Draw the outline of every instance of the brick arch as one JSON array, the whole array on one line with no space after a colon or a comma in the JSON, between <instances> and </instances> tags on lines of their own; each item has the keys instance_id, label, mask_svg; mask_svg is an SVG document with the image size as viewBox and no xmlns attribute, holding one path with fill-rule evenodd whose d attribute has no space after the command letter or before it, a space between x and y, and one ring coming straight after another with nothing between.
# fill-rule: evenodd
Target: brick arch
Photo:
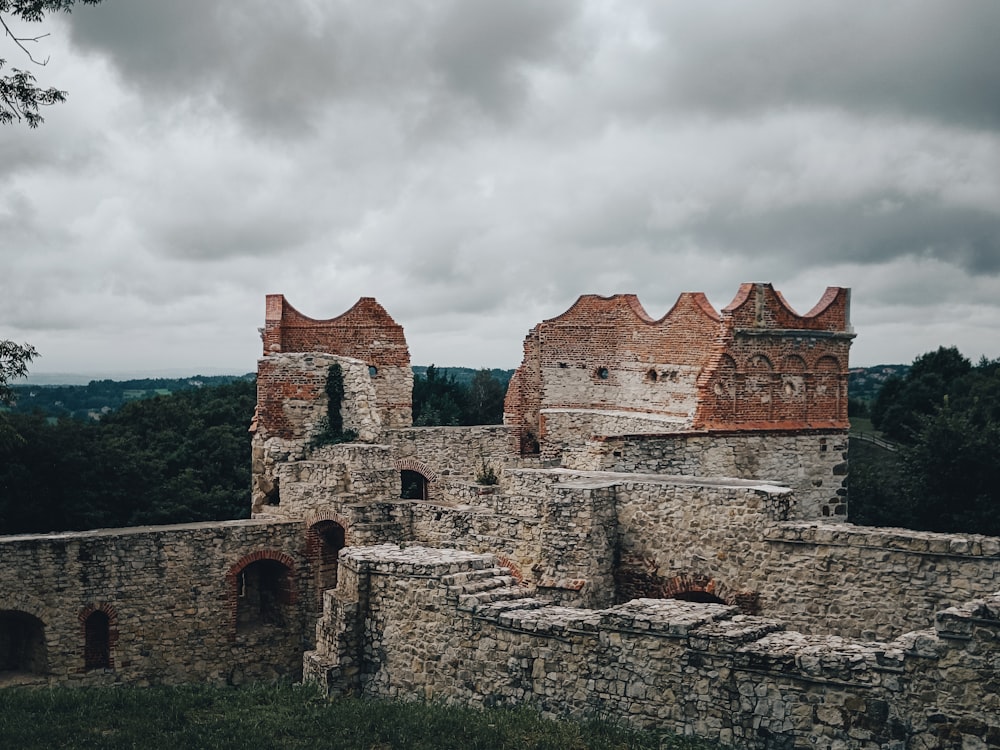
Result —
<instances>
[{"instance_id":1,"label":"brick arch","mask_svg":"<svg viewBox=\"0 0 1000 750\"><path fill-rule=\"evenodd\" d=\"M345 537L345 547L350 545L351 528L351 523L347 517L332 511L320 511L313 513L306 517L307 534L310 529L321 522L330 521L338 524L344 529Z\"/></svg>"},{"instance_id":2,"label":"brick arch","mask_svg":"<svg viewBox=\"0 0 1000 750\"><path fill-rule=\"evenodd\" d=\"M506 555L497 553L496 556L499 566L509 569L512 577L516 580L519 585L524 585L524 577L520 568L511 558Z\"/></svg>"},{"instance_id":3,"label":"brick arch","mask_svg":"<svg viewBox=\"0 0 1000 750\"><path fill-rule=\"evenodd\" d=\"M727 604L739 607L743 614L757 614L759 610L759 596L756 592L742 591L732 591L723 583L706 575L695 573L684 573L662 580L660 587L662 598L676 598L681 594L697 592L713 595Z\"/></svg>"},{"instance_id":4,"label":"brick arch","mask_svg":"<svg viewBox=\"0 0 1000 750\"><path fill-rule=\"evenodd\" d=\"M331 511L310 514L307 522L306 535L306 556L311 568L315 591L315 602L321 611L323 591L336 587L339 567L339 551L351 544L348 519ZM321 533L319 527L325 524L336 524L343 533L342 544L334 550Z\"/></svg>"},{"instance_id":5,"label":"brick arch","mask_svg":"<svg viewBox=\"0 0 1000 750\"><path fill-rule=\"evenodd\" d=\"M801 356L794 354L784 356L781 368L782 372L791 373L802 373L806 371L806 362Z\"/></svg>"},{"instance_id":6,"label":"brick arch","mask_svg":"<svg viewBox=\"0 0 1000 750\"><path fill-rule=\"evenodd\" d=\"M417 459L411 458L403 458L393 460L394 467L399 471L407 470L416 472L422 475L428 483L435 483L438 478L438 474L430 467Z\"/></svg>"},{"instance_id":7,"label":"brick arch","mask_svg":"<svg viewBox=\"0 0 1000 750\"><path fill-rule=\"evenodd\" d=\"M113 605L106 603L98 603L85 606L78 614L78 619L80 623L84 640L84 656L85 666L78 671L84 672L91 668L91 656L89 652L93 645L87 640L87 621L94 613L101 613L106 617L108 622L106 649L106 668L111 670L115 668L114 657L118 639L118 614Z\"/></svg>"},{"instance_id":8,"label":"brick arch","mask_svg":"<svg viewBox=\"0 0 1000 750\"><path fill-rule=\"evenodd\" d=\"M298 594L296 583L296 564L294 558L287 554L278 550L264 549L249 553L240 558L227 572L225 576L227 597L227 606L229 618L229 641L235 641L237 633L237 623L238 601L237 583L239 574L248 566L256 562L264 560L273 560L288 568L288 579L289 587L287 604L293 605L297 602Z\"/></svg>"}]
</instances>

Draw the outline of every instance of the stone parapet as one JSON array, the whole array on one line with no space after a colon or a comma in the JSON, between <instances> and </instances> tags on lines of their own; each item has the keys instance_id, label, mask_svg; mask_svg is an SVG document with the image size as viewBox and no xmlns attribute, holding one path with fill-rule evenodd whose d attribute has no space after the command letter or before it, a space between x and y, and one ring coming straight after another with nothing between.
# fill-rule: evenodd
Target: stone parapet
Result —
<instances>
[{"instance_id":1,"label":"stone parapet","mask_svg":"<svg viewBox=\"0 0 1000 750\"><path fill-rule=\"evenodd\" d=\"M361 640L324 641L309 660L324 667L306 671L309 678L335 690L350 689L375 697L406 696L479 706L528 704L551 716L603 716L641 727L702 736L741 748L815 748L1000 747L1000 722L996 721L995 661L1000 655L1000 593L938 614L938 630L915 632L886 643L815 636L784 630L780 622L742 614L734 606L642 599L606 609L590 610L554 605L528 592L493 598L461 593L469 585L482 590L491 575L500 580L494 591L511 591L493 556L409 547L381 547L345 551L344 563L357 577L344 578L324 617L328 633L355 633ZM356 667L350 686L340 679L342 665ZM356 601L358 610L336 604Z\"/></svg>"}]
</instances>

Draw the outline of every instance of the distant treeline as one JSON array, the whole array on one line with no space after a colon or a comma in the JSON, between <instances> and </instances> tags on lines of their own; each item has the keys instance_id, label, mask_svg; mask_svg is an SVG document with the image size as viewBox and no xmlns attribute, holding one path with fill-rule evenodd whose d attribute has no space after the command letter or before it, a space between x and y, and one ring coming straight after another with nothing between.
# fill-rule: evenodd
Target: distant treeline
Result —
<instances>
[{"instance_id":1,"label":"distant treeline","mask_svg":"<svg viewBox=\"0 0 1000 750\"><path fill-rule=\"evenodd\" d=\"M218 376L195 376L187 378L158 378L117 381L108 379L91 381L85 385L11 385L15 400L9 410L15 413L28 414L38 412L50 416L80 419L97 419L130 401L195 389L225 384L236 380L253 381L255 376L250 374L239 376L230 375Z\"/></svg>"},{"instance_id":2,"label":"distant treeline","mask_svg":"<svg viewBox=\"0 0 1000 750\"><path fill-rule=\"evenodd\" d=\"M43 414L8 413L0 415L0 534L8 534L244 518L249 515L250 451L248 427L257 400L254 381L235 380L229 384L186 389L170 395L132 401L97 421L62 418L54 421Z\"/></svg>"},{"instance_id":3,"label":"distant treeline","mask_svg":"<svg viewBox=\"0 0 1000 750\"><path fill-rule=\"evenodd\" d=\"M436 368L433 364L428 367L414 367L413 408L413 422L415 426L501 424L503 420L503 404L509 381L513 374L512 370L453 368Z\"/></svg>"}]
</instances>

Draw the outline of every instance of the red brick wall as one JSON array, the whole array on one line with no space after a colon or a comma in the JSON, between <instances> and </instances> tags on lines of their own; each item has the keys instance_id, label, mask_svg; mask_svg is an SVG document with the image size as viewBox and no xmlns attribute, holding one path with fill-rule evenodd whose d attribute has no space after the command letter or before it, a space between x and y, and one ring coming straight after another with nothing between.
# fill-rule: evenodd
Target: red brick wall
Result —
<instances>
[{"instance_id":1,"label":"red brick wall","mask_svg":"<svg viewBox=\"0 0 1000 750\"><path fill-rule=\"evenodd\" d=\"M635 295L581 296L569 310L534 327L525 340L525 357L512 381L505 405L505 422L514 426L519 436L533 434L544 441L544 409L616 410L661 415L687 421L689 427L709 429L783 430L847 427L846 384L849 346L853 335L849 321L849 289L828 288L818 304L805 315L798 315L769 284L743 284L733 302L719 314L701 293L684 293L664 317L656 321L646 314Z\"/></svg>"},{"instance_id":2,"label":"red brick wall","mask_svg":"<svg viewBox=\"0 0 1000 750\"><path fill-rule=\"evenodd\" d=\"M388 427L406 427L411 423L412 405L412 379L409 353L403 329L373 297L363 297L351 308L340 316L324 320L312 319L299 312L279 293L266 297L265 327L262 332L264 356L258 363L258 423L267 434L287 436L289 431L282 413L282 403L289 399L314 400L322 395L325 383L313 378L303 378L300 374L283 372L269 364L267 358L270 354L320 352L358 359L376 368L372 379L384 425Z\"/></svg>"}]
</instances>

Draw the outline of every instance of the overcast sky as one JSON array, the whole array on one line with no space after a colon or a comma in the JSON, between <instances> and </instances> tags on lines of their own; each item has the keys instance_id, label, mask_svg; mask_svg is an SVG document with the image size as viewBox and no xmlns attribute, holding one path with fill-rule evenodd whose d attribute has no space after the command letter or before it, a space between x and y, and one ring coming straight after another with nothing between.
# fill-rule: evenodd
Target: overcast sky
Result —
<instances>
[{"instance_id":1,"label":"overcast sky","mask_svg":"<svg viewBox=\"0 0 1000 750\"><path fill-rule=\"evenodd\" d=\"M828 285L853 287L854 365L906 362L940 345L956 345L970 358L1000 355L1000 3L993 0L826 2L474 0L110 0L49 21L35 55L51 57L37 79L70 92L67 103L45 109L42 127L0 127L0 337L33 343L40 352L34 373L245 372L256 370L266 293L281 293L304 314L320 319L339 315L361 296L375 296L405 329L414 364L515 367L528 328L563 311L582 293L635 292L651 316L663 316L681 291L704 291L721 310L744 281L771 281L800 313L808 311ZM0 41L0 57L25 68L7 42Z\"/></svg>"}]
</instances>

